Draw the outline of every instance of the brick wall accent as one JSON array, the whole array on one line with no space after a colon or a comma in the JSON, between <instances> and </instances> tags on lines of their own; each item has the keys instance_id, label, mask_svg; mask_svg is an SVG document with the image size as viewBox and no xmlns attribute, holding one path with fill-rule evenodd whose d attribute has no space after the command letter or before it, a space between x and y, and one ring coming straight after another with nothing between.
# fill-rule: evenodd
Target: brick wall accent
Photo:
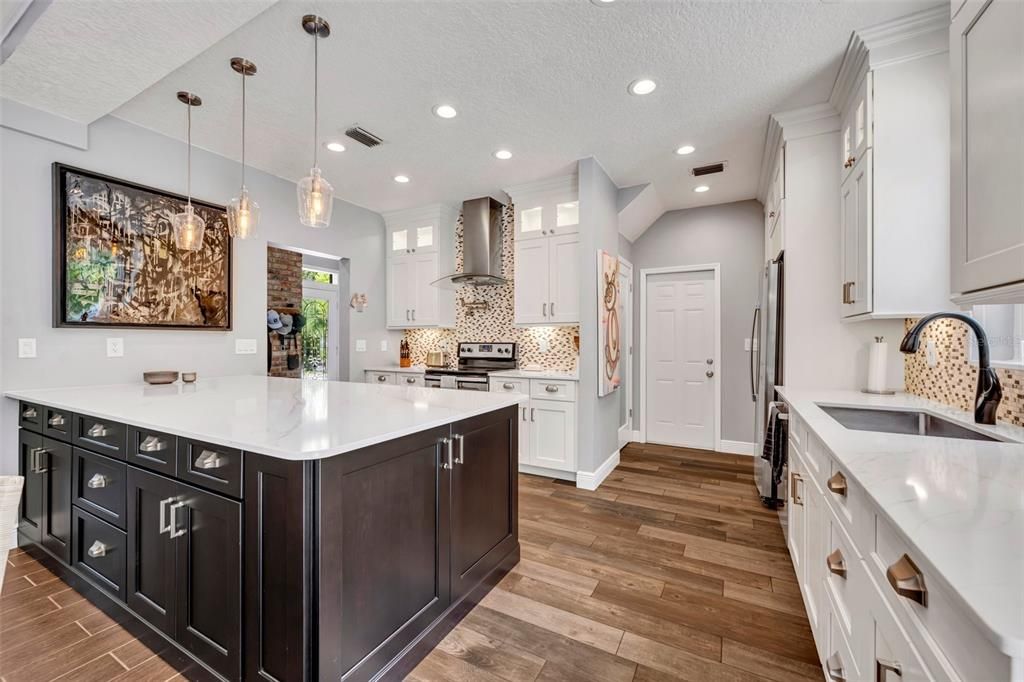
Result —
<instances>
[{"instance_id":1,"label":"brick wall accent","mask_svg":"<svg viewBox=\"0 0 1024 682\"><path fill-rule=\"evenodd\" d=\"M300 308L302 299L302 254L283 249L267 246L267 308L276 310ZM272 376L297 378L301 377L301 360L299 369L287 370L287 356L289 352L301 354L301 339L299 335L288 339L284 347L282 345L282 336L268 330L268 375Z\"/></svg>"}]
</instances>

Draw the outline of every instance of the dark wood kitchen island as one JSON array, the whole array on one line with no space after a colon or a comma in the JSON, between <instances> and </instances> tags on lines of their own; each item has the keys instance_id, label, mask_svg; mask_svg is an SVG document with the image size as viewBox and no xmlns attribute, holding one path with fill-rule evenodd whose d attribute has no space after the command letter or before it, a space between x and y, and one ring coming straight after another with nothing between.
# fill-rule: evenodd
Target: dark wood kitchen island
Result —
<instances>
[{"instance_id":1,"label":"dark wood kitchen island","mask_svg":"<svg viewBox=\"0 0 1024 682\"><path fill-rule=\"evenodd\" d=\"M254 377L211 378L194 385L149 386L141 385L10 391L19 411L19 467L26 480L19 530L20 544L58 560L66 574L88 582L87 596L107 607L124 609L220 678L258 680L363 680L399 677L410 670L519 559L517 515L517 412L515 396L444 390Z\"/></svg>"}]
</instances>

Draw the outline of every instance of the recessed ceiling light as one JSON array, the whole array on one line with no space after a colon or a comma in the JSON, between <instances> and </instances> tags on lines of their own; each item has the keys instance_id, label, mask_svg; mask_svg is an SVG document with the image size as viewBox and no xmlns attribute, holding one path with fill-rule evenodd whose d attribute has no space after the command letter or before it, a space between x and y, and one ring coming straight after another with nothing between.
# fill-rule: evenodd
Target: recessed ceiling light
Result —
<instances>
[{"instance_id":1,"label":"recessed ceiling light","mask_svg":"<svg viewBox=\"0 0 1024 682\"><path fill-rule=\"evenodd\" d=\"M657 87L655 81L648 79L639 79L629 83L628 90L631 94L638 95L647 95L654 91Z\"/></svg>"},{"instance_id":2,"label":"recessed ceiling light","mask_svg":"<svg viewBox=\"0 0 1024 682\"><path fill-rule=\"evenodd\" d=\"M706 185L700 185L694 188L694 192L701 193L709 191L710 187Z\"/></svg>"},{"instance_id":3,"label":"recessed ceiling light","mask_svg":"<svg viewBox=\"0 0 1024 682\"><path fill-rule=\"evenodd\" d=\"M457 117L457 111L453 106L446 104L442 104L434 107L432 112L440 118L449 119Z\"/></svg>"},{"instance_id":4,"label":"recessed ceiling light","mask_svg":"<svg viewBox=\"0 0 1024 682\"><path fill-rule=\"evenodd\" d=\"M504 149L500 149L495 151L493 155L500 160L507 160L511 158L513 154L508 150Z\"/></svg>"},{"instance_id":5,"label":"recessed ceiling light","mask_svg":"<svg viewBox=\"0 0 1024 682\"><path fill-rule=\"evenodd\" d=\"M336 152L341 152L345 151L345 147L342 143L338 142L328 142L325 146L329 151Z\"/></svg>"},{"instance_id":6,"label":"recessed ceiling light","mask_svg":"<svg viewBox=\"0 0 1024 682\"><path fill-rule=\"evenodd\" d=\"M605 6L609 5L615 1L616 0L591 0L593 4L597 5L598 6Z\"/></svg>"},{"instance_id":7,"label":"recessed ceiling light","mask_svg":"<svg viewBox=\"0 0 1024 682\"><path fill-rule=\"evenodd\" d=\"M397 175L393 178L395 182L403 184L407 183L411 180L408 176L402 175Z\"/></svg>"},{"instance_id":8,"label":"recessed ceiling light","mask_svg":"<svg viewBox=\"0 0 1024 682\"><path fill-rule=\"evenodd\" d=\"M691 145L685 145L676 149L675 153L678 155L687 155L693 153L696 149Z\"/></svg>"}]
</instances>

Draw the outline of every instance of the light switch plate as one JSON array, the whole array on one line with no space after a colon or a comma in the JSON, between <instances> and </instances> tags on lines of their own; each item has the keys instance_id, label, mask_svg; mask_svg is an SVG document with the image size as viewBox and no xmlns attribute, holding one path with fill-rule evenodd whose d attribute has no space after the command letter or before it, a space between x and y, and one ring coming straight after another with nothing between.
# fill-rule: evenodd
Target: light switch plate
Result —
<instances>
[{"instance_id":1,"label":"light switch plate","mask_svg":"<svg viewBox=\"0 0 1024 682\"><path fill-rule=\"evenodd\" d=\"M930 339L926 339L926 359L927 363L930 368L935 368L938 363L937 352L934 340Z\"/></svg>"},{"instance_id":2,"label":"light switch plate","mask_svg":"<svg viewBox=\"0 0 1024 682\"><path fill-rule=\"evenodd\" d=\"M37 357L36 338L18 338L18 358L33 358Z\"/></svg>"},{"instance_id":3,"label":"light switch plate","mask_svg":"<svg viewBox=\"0 0 1024 682\"><path fill-rule=\"evenodd\" d=\"M124 345L123 338L113 337L115 338L107 338L106 343L107 357L123 357L124 353Z\"/></svg>"},{"instance_id":4,"label":"light switch plate","mask_svg":"<svg viewBox=\"0 0 1024 682\"><path fill-rule=\"evenodd\" d=\"M235 339L235 354L257 354L257 343L256 339Z\"/></svg>"},{"instance_id":5,"label":"light switch plate","mask_svg":"<svg viewBox=\"0 0 1024 682\"><path fill-rule=\"evenodd\" d=\"M542 337L538 339L538 344L539 352L544 353L548 353L550 349L550 344L547 338Z\"/></svg>"},{"instance_id":6,"label":"light switch plate","mask_svg":"<svg viewBox=\"0 0 1024 682\"><path fill-rule=\"evenodd\" d=\"M388 339L384 339L380 341L380 351L384 352L388 351Z\"/></svg>"},{"instance_id":7,"label":"light switch plate","mask_svg":"<svg viewBox=\"0 0 1024 682\"><path fill-rule=\"evenodd\" d=\"M748 351L747 352L751 351L752 344L751 343L751 339L749 338L745 338L744 341L744 351Z\"/></svg>"},{"instance_id":8,"label":"light switch plate","mask_svg":"<svg viewBox=\"0 0 1024 682\"><path fill-rule=\"evenodd\" d=\"M367 343L365 339L357 339L355 348L356 352L365 352L367 349Z\"/></svg>"}]
</instances>

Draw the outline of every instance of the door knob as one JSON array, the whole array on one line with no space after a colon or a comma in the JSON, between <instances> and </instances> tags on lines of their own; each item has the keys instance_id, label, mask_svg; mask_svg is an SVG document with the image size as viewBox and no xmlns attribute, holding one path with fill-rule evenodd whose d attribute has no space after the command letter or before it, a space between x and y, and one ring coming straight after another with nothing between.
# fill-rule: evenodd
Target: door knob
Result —
<instances>
[{"instance_id":1,"label":"door knob","mask_svg":"<svg viewBox=\"0 0 1024 682\"><path fill-rule=\"evenodd\" d=\"M714 371L710 370L706 370L705 374L707 378L711 378L714 377Z\"/></svg>"},{"instance_id":2,"label":"door knob","mask_svg":"<svg viewBox=\"0 0 1024 682\"><path fill-rule=\"evenodd\" d=\"M706 364L711 365L715 364L714 363L714 359L712 358L707 358L706 360Z\"/></svg>"}]
</instances>

